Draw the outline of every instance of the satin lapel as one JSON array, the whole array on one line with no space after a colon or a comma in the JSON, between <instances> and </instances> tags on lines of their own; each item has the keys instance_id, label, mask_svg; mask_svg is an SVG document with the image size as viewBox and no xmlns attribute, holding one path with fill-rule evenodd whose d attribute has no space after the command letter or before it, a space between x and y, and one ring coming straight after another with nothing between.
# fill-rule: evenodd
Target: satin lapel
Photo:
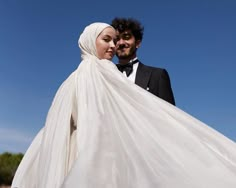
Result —
<instances>
[{"instance_id":1,"label":"satin lapel","mask_svg":"<svg viewBox=\"0 0 236 188\"><path fill-rule=\"evenodd\" d=\"M138 67L135 80L135 84L136 84L145 89L147 89L149 80L151 75L151 70L143 64L140 61Z\"/></svg>"}]
</instances>

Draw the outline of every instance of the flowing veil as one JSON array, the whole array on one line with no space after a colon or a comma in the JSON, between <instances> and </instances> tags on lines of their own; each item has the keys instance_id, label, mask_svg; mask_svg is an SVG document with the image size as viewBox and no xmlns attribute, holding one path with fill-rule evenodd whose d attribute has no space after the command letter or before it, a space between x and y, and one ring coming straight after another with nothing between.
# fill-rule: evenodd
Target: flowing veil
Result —
<instances>
[{"instance_id":1,"label":"flowing veil","mask_svg":"<svg viewBox=\"0 0 236 188\"><path fill-rule=\"evenodd\" d=\"M82 66L86 79L78 83L79 86L82 82L90 89L81 91L78 102L84 100L86 105L82 107L78 104L78 115L80 114L86 119L78 118L79 133L78 140L78 144L79 154L76 162L64 183L64 187L99 187L155 188L185 187L198 188L205 187L224 188L222 187L233 188L236 184L236 147L235 143L224 136L198 120L174 106L155 96L147 92L138 86L128 81L126 77L119 73L113 64L105 60L103 61L87 62Z\"/></svg>"},{"instance_id":2,"label":"flowing veil","mask_svg":"<svg viewBox=\"0 0 236 188\"><path fill-rule=\"evenodd\" d=\"M95 57L96 52L94 42L97 36L107 25L98 23L87 28L81 36L80 43L83 59L76 71L72 73L59 89L50 108L45 126L39 133L26 153L17 171L12 187L27 188L118 188L236 188L236 143L180 109L146 91L128 80L123 74L119 72L114 64L107 60L100 60ZM99 26L92 38L88 39L95 28Z\"/></svg>"}]
</instances>

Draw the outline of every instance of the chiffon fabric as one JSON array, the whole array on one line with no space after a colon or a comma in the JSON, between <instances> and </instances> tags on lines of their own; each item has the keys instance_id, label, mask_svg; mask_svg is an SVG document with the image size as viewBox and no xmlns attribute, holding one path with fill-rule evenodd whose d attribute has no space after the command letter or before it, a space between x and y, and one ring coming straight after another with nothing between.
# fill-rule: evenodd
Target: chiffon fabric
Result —
<instances>
[{"instance_id":1,"label":"chiffon fabric","mask_svg":"<svg viewBox=\"0 0 236 188\"><path fill-rule=\"evenodd\" d=\"M78 67L59 88L48 113L46 124L38 134L27 151L17 171L13 181L12 187L25 188L236 188L236 143L180 109L155 96L129 81L123 74L119 72L114 64L107 60L99 60L96 56L95 40L103 29L110 26L104 23L94 23L86 27L79 40L79 45L82 55L82 61Z\"/></svg>"}]
</instances>

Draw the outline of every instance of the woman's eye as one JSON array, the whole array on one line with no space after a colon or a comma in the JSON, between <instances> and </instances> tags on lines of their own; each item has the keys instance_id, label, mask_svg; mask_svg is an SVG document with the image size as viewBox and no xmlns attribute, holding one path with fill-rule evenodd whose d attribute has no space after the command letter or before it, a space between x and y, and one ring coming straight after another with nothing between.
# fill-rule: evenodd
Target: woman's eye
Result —
<instances>
[{"instance_id":1,"label":"woman's eye","mask_svg":"<svg viewBox=\"0 0 236 188\"><path fill-rule=\"evenodd\" d=\"M109 38L105 38L103 39L105 42L109 42L111 40Z\"/></svg>"}]
</instances>

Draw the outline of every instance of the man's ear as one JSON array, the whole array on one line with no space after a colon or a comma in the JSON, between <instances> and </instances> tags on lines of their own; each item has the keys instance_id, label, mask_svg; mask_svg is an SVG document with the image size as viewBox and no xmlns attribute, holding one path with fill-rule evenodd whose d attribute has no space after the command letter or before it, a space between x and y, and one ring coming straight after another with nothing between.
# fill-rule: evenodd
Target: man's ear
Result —
<instances>
[{"instance_id":1,"label":"man's ear","mask_svg":"<svg viewBox=\"0 0 236 188\"><path fill-rule=\"evenodd\" d=\"M139 48L141 45L141 40L137 40L136 43L136 48Z\"/></svg>"}]
</instances>

